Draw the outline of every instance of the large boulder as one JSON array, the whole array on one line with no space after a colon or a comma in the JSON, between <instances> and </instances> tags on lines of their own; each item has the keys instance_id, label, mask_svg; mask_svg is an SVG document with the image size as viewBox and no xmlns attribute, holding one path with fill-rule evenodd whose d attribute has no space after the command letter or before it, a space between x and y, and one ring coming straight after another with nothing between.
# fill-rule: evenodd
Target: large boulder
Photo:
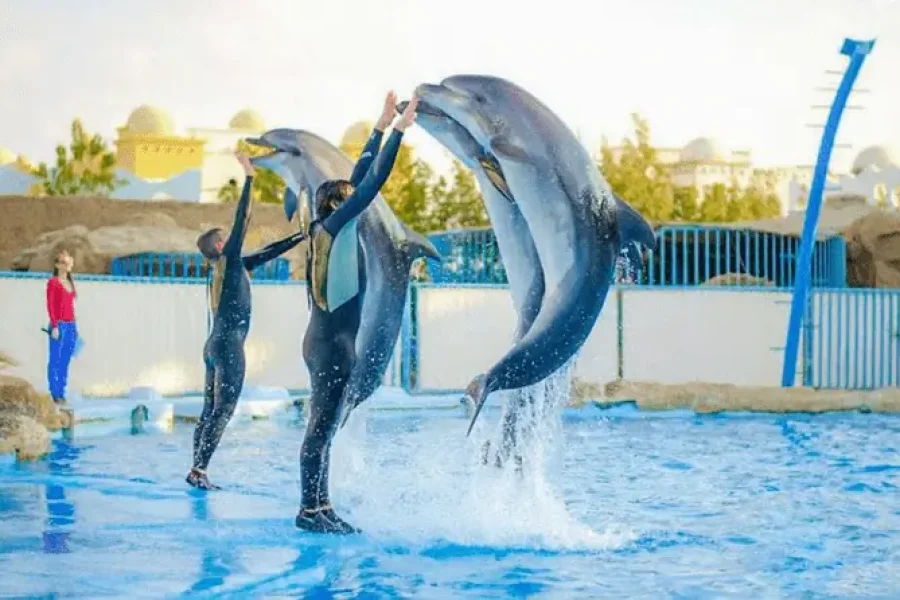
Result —
<instances>
[{"instance_id":1,"label":"large boulder","mask_svg":"<svg viewBox=\"0 0 900 600\"><path fill-rule=\"evenodd\" d=\"M855 287L872 287L895 288L900 287L900 217L896 213L879 211L870 213L856 220L843 231L847 246L848 285Z\"/></svg>"},{"instance_id":2,"label":"large boulder","mask_svg":"<svg viewBox=\"0 0 900 600\"><path fill-rule=\"evenodd\" d=\"M9 413L0 412L0 455L7 454L14 454L18 460L33 460L41 458L50 452L51 445L48 429L30 417Z\"/></svg>"},{"instance_id":3,"label":"large boulder","mask_svg":"<svg viewBox=\"0 0 900 600\"><path fill-rule=\"evenodd\" d=\"M67 250L75 259L77 272L102 274L109 273L111 260L118 257L144 253L186 253L193 254L197 252L196 241L200 232L213 227L222 227L227 230L227 224L203 223L197 230L180 227L171 216L161 213L145 213L132 216L122 225L104 226L91 230L82 225L73 225L38 236L34 246L20 251L12 260L12 270L46 272L51 271L56 257L61 250ZM284 234L270 226L250 227L245 240L245 248L248 253L277 239ZM301 248L296 248L285 256L291 262L291 273L301 277L305 265Z\"/></svg>"},{"instance_id":4,"label":"large boulder","mask_svg":"<svg viewBox=\"0 0 900 600\"><path fill-rule=\"evenodd\" d=\"M19 460L30 460L40 458L50 451L50 432L70 426L71 413L61 412L49 396L37 392L31 384L20 378L0 373L0 454L14 453ZM0 351L0 370L17 365L10 356Z\"/></svg>"}]
</instances>

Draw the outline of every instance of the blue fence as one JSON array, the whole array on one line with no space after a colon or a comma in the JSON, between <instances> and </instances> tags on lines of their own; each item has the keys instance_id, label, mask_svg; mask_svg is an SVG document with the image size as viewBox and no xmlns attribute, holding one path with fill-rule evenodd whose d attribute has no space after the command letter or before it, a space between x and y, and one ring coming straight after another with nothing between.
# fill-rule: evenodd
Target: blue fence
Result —
<instances>
[{"instance_id":1,"label":"blue fence","mask_svg":"<svg viewBox=\"0 0 900 600\"><path fill-rule=\"evenodd\" d=\"M115 258L111 262L111 274L115 276L136 277L191 278L204 277L206 273L205 261L202 255L198 253L144 253ZM290 280L290 262L284 258L277 258L252 270L252 278L259 280Z\"/></svg>"},{"instance_id":2,"label":"blue fence","mask_svg":"<svg viewBox=\"0 0 900 600\"><path fill-rule=\"evenodd\" d=\"M816 290L812 292L804 318L803 382L805 386L826 389L871 389L900 386L900 289L852 289Z\"/></svg>"},{"instance_id":3,"label":"blue fence","mask_svg":"<svg viewBox=\"0 0 900 600\"><path fill-rule=\"evenodd\" d=\"M637 260L622 261L614 276L616 282L650 286L676 286L699 285L727 275L735 276L719 283L734 285L792 287L796 278L796 256L799 249L799 237L751 230L706 226L664 226L657 231L657 247L647 257L642 267ZM444 258L439 266L428 265L432 282L439 284L479 283L506 284L507 278L492 229L450 231L429 236ZM813 287L846 287L846 245L842 237L835 236L815 242L811 277Z\"/></svg>"}]
</instances>

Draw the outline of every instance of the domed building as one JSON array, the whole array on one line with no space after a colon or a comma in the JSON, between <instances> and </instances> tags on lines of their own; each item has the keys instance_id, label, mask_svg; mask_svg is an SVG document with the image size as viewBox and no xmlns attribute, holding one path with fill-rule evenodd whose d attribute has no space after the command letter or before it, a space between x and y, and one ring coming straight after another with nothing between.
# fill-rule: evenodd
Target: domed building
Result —
<instances>
[{"instance_id":1,"label":"domed building","mask_svg":"<svg viewBox=\"0 0 900 600\"><path fill-rule=\"evenodd\" d=\"M855 177L867 170L872 170L885 171L893 168L897 168L900 163L897 159L895 154L892 150L880 145L874 145L866 148L859 152L852 164L851 172Z\"/></svg>"},{"instance_id":2,"label":"domed building","mask_svg":"<svg viewBox=\"0 0 900 600\"><path fill-rule=\"evenodd\" d=\"M710 186L718 184L729 186L735 183L741 187L746 187L764 177L771 180L782 204L782 213L786 213L790 204L790 182L795 181L802 185L808 185L812 176L813 167L791 166L768 169L757 168L753 166L750 150L728 150L714 138L704 136L693 139L682 147L656 147L658 160L671 170L673 182L678 187L695 187L702 203L704 193ZM624 147L615 147L611 149L616 160L620 157Z\"/></svg>"},{"instance_id":3,"label":"domed building","mask_svg":"<svg viewBox=\"0 0 900 600\"><path fill-rule=\"evenodd\" d=\"M870 205L900 209L900 164L897 153L890 148L880 145L874 145L865 148L858 153L853 162L849 174L840 176L837 183L830 182L829 191L833 198L844 196L863 196ZM795 196L802 196L809 189L798 186L791 190Z\"/></svg>"},{"instance_id":4,"label":"domed building","mask_svg":"<svg viewBox=\"0 0 900 600\"><path fill-rule=\"evenodd\" d=\"M243 109L236 114L229 122L229 129L234 130L243 130L256 133L261 133L266 130L264 122L260 114L256 111L252 109Z\"/></svg>"},{"instance_id":5,"label":"domed building","mask_svg":"<svg viewBox=\"0 0 900 600\"><path fill-rule=\"evenodd\" d=\"M698 137L680 149L677 160L671 167L675 186L696 187L701 199L707 186L718 184L730 185L734 182L741 186L748 185L752 176L752 169L749 151L728 151L715 139L708 137Z\"/></svg>"},{"instance_id":6,"label":"domed building","mask_svg":"<svg viewBox=\"0 0 900 600\"><path fill-rule=\"evenodd\" d=\"M180 136L175 133L173 121L170 115L162 109L148 105L141 105L132 111L128 117L124 126L118 128L118 137L115 143L117 166L143 180L167 180L186 171L201 168L203 161L203 149L205 141L201 138Z\"/></svg>"},{"instance_id":7,"label":"domed building","mask_svg":"<svg viewBox=\"0 0 900 600\"><path fill-rule=\"evenodd\" d=\"M219 202L219 190L232 179L243 181L243 172L233 155L240 141L248 137L258 136L268 130L264 120L259 112L251 108L244 108L235 113L224 128L188 128L188 134L205 140L201 178L200 202Z\"/></svg>"}]
</instances>

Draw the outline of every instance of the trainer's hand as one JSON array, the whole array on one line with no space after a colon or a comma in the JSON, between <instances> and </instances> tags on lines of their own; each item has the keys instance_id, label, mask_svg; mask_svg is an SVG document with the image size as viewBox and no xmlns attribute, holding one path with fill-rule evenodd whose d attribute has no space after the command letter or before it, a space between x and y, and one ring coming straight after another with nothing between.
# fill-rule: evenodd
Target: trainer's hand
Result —
<instances>
[{"instance_id":1,"label":"trainer's hand","mask_svg":"<svg viewBox=\"0 0 900 600\"><path fill-rule=\"evenodd\" d=\"M416 118L416 111L419 100L415 95L406 107L397 123L394 127L397 130L404 132L406 128L414 122Z\"/></svg>"},{"instance_id":2,"label":"trainer's hand","mask_svg":"<svg viewBox=\"0 0 900 600\"><path fill-rule=\"evenodd\" d=\"M255 175L255 170L248 156L242 152L237 151L235 154L236 158L243 168L245 176L249 177Z\"/></svg>"},{"instance_id":3,"label":"trainer's hand","mask_svg":"<svg viewBox=\"0 0 900 600\"><path fill-rule=\"evenodd\" d=\"M51 336L54 340L58 340L59 338L59 332L58 328L54 327L51 331Z\"/></svg>"},{"instance_id":4,"label":"trainer's hand","mask_svg":"<svg viewBox=\"0 0 900 600\"><path fill-rule=\"evenodd\" d=\"M393 120L395 115L397 100L397 95L392 91L387 94L385 99L382 113L375 126L375 130L383 131L389 127Z\"/></svg>"}]
</instances>

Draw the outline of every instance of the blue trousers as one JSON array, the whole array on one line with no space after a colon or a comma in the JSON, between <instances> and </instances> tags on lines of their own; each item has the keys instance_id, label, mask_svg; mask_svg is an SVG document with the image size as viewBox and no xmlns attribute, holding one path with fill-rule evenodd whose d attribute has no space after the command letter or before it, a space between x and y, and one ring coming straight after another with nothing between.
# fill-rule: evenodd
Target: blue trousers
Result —
<instances>
[{"instance_id":1,"label":"blue trousers","mask_svg":"<svg viewBox=\"0 0 900 600\"><path fill-rule=\"evenodd\" d=\"M77 345L78 335L76 324L72 322L58 322L59 338L54 340L52 336L49 337L48 380L50 395L56 401L64 399L67 383L69 366Z\"/></svg>"}]
</instances>

